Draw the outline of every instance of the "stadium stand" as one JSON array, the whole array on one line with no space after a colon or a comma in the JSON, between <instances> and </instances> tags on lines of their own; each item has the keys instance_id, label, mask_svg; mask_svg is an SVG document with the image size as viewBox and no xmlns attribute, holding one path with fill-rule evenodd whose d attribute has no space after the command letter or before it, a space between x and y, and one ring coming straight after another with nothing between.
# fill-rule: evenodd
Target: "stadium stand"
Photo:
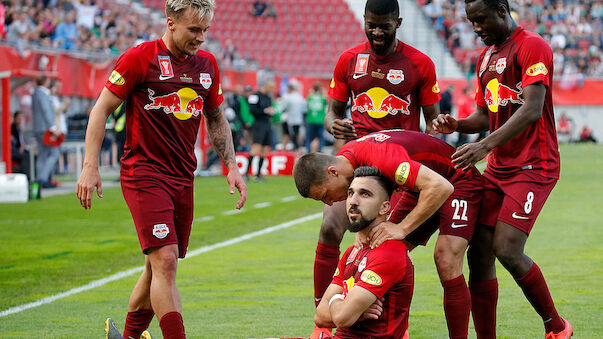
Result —
<instances>
[{"instance_id":1,"label":"stadium stand","mask_svg":"<svg viewBox=\"0 0 603 339\"><path fill-rule=\"evenodd\" d=\"M580 1L572 0L555 1L551 0L515 0L510 2L515 19L520 25L529 30L539 33L552 47L555 53L555 74L564 77L577 77L577 81L581 81L586 77L603 77L603 65L601 61L601 46L603 46L603 36L601 32L603 25L603 6L601 1L591 0ZM424 14L431 19L434 27L465 72L469 74L474 73L475 63L483 45L473 32L471 25L465 18L464 1L456 0L417 0L418 5L422 6Z\"/></svg>"}]
</instances>

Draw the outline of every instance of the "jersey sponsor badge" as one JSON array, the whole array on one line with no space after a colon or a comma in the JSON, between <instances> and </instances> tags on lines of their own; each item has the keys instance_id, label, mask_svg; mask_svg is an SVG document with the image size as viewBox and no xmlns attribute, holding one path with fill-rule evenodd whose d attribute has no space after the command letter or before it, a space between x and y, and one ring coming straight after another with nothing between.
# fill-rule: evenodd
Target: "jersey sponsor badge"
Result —
<instances>
[{"instance_id":1,"label":"jersey sponsor badge","mask_svg":"<svg viewBox=\"0 0 603 339\"><path fill-rule=\"evenodd\" d=\"M490 46L486 52L485 52L484 56L480 65L479 72L479 77L481 77L483 73L488 67L488 66L490 59L494 46Z\"/></svg>"},{"instance_id":2,"label":"jersey sponsor badge","mask_svg":"<svg viewBox=\"0 0 603 339\"><path fill-rule=\"evenodd\" d=\"M125 84L125 79L123 78L121 74L114 70L113 70L109 78L109 80L112 84L116 85L120 85L120 86Z\"/></svg>"},{"instance_id":3,"label":"jersey sponsor badge","mask_svg":"<svg viewBox=\"0 0 603 339\"><path fill-rule=\"evenodd\" d=\"M340 271L339 272L339 267L337 267L335 272L333 276L335 277L335 276L339 275Z\"/></svg>"},{"instance_id":4,"label":"jersey sponsor badge","mask_svg":"<svg viewBox=\"0 0 603 339\"><path fill-rule=\"evenodd\" d=\"M495 66L496 71L498 74L502 74L506 68L506 57L504 58L499 58L496 63Z\"/></svg>"},{"instance_id":5,"label":"jersey sponsor badge","mask_svg":"<svg viewBox=\"0 0 603 339\"><path fill-rule=\"evenodd\" d=\"M344 281L343 289L343 293L345 297L353 287L355 283L355 280L353 276L351 276L351 277Z\"/></svg>"},{"instance_id":6,"label":"jersey sponsor badge","mask_svg":"<svg viewBox=\"0 0 603 339\"><path fill-rule=\"evenodd\" d=\"M160 239L164 239L169 233L170 232L168 226L164 223L160 224L155 224L153 228L153 235L158 238Z\"/></svg>"},{"instance_id":7,"label":"jersey sponsor badge","mask_svg":"<svg viewBox=\"0 0 603 339\"><path fill-rule=\"evenodd\" d=\"M161 73L159 77L159 80L166 80L171 78L174 77L174 72L172 66L171 61L169 56L166 56L158 55L159 64Z\"/></svg>"},{"instance_id":8,"label":"jersey sponsor badge","mask_svg":"<svg viewBox=\"0 0 603 339\"><path fill-rule=\"evenodd\" d=\"M212 80L210 74L206 73L201 73L200 76L200 82L202 86L206 89L209 89L212 84Z\"/></svg>"},{"instance_id":9,"label":"jersey sponsor badge","mask_svg":"<svg viewBox=\"0 0 603 339\"><path fill-rule=\"evenodd\" d=\"M540 62L538 63L533 65L528 68L526 72L526 75L531 76L541 75L546 75L548 74L548 70L544 63Z\"/></svg>"},{"instance_id":10,"label":"jersey sponsor badge","mask_svg":"<svg viewBox=\"0 0 603 339\"><path fill-rule=\"evenodd\" d=\"M355 111L368 114L371 118L380 119L390 115L394 116L400 113L407 115L410 115L409 107L411 103L410 100L410 94L406 96L406 100L395 95L380 87L373 87L365 92L361 93L356 96L353 93L351 111Z\"/></svg>"},{"instance_id":11,"label":"jersey sponsor badge","mask_svg":"<svg viewBox=\"0 0 603 339\"><path fill-rule=\"evenodd\" d=\"M406 183L407 180L410 173L410 164L407 162L402 162L398 167L395 174L395 181L398 185L402 185Z\"/></svg>"},{"instance_id":12,"label":"jersey sponsor badge","mask_svg":"<svg viewBox=\"0 0 603 339\"><path fill-rule=\"evenodd\" d=\"M368 284L378 286L382 284L382 278L376 273L370 270L366 270L362 273L361 278L361 280Z\"/></svg>"},{"instance_id":13,"label":"jersey sponsor badge","mask_svg":"<svg viewBox=\"0 0 603 339\"><path fill-rule=\"evenodd\" d=\"M359 74L363 73L367 73L368 69L369 54L358 54L357 57L354 73Z\"/></svg>"},{"instance_id":14,"label":"jersey sponsor badge","mask_svg":"<svg viewBox=\"0 0 603 339\"><path fill-rule=\"evenodd\" d=\"M348 257L346 261L346 265L347 265L353 262L355 258L359 251L358 250L355 246L352 251Z\"/></svg>"},{"instance_id":15,"label":"jersey sponsor badge","mask_svg":"<svg viewBox=\"0 0 603 339\"><path fill-rule=\"evenodd\" d=\"M362 272L366 266L367 261L367 257L364 257L361 261L359 265L358 266L358 272Z\"/></svg>"},{"instance_id":16,"label":"jersey sponsor badge","mask_svg":"<svg viewBox=\"0 0 603 339\"><path fill-rule=\"evenodd\" d=\"M432 92L436 94L439 93L440 93L439 83L436 81L432 88Z\"/></svg>"},{"instance_id":17,"label":"jersey sponsor badge","mask_svg":"<svg viewBox=\"0 0 603 339\"><path fill-rule=\"evenodd\" d=\"M388 72L387 76L387 80L391 83L395 85L400 84L403 80L404 82L404 74L402 70L396 70L390 69Z\"/></svg>"}]
</instances>

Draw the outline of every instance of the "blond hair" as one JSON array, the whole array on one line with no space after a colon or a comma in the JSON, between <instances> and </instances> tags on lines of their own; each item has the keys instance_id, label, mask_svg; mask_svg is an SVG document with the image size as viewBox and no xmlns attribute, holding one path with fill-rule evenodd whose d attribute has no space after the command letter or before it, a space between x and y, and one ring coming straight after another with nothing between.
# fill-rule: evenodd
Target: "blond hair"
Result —
<instances>
[{"instance_id":1,"label":"blond hair","mask_svg":"<svg viewBox=\"0 0 603 339\"><path fill-rule=\"evenodd\" d=\"M170 17L176 20L180 18L184 11L189 7L191 7L197 13L199 20L203 20L205 17L209 17L210 20L213 19L214 12L216 5L214 0L167 0L166 2L165 11L166 17Z\"/></svg>"}]
</instances>

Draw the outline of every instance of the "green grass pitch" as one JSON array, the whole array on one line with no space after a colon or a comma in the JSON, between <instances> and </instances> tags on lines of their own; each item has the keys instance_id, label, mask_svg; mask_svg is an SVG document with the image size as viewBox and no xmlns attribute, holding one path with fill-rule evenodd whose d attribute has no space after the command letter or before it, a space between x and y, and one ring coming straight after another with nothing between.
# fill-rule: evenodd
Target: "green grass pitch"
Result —
<instances>
[{"instance_id":1,"label":"green grass pitch","mask_svg":"<svg viewBox=\"0 0 603 339\"><path fill-rule=\"evenodd\" d=\"M182 298L185 327L190 338L252 338L308 336L313 327L313 261L320 222L317 218L189 258L179 263L178 284ZM0 204L0 311L51 296L128 269L141 266L144 261L129 214L119 188L104 189L104 199L94 199L92 210L83 211L74 194L47 198L23 204ZM536 261L543 271L559 312L573 324L576 338L601 338L603 311L603 234L600 217L603 206L603 147L591 145L564 145L562 149L562 173L561 178L542 212L526 246L526 253ZM244 211L236 214L222 214L234 208L237 197L228 195L226 181L221 178L197 178L195 192L195 217L189 251L323 211L321 204L308 199L282 200L287 197L298 197L291 177L270 178L266 183L249 183L249 198ZM0 338L102 338L104 334L104 318L113 317L122 329L129 295L137 278L135 274L86 291L17 313L0 317ZM414 338L446 338L447 332L442 306L442 289L433 264L433 240L426 247L416 249L412 254L416 269L415 291L410 316L410 335ZM508 273L499 265L498 338L542 338L544 334L542 323ZM161 337L156 318L149 329L157 338ZM347 234L344 245L351 245L352 238ZM471 324L470 338L476 338ZM206 216L213 216L213 220L199 219ZM272 203L264 208L260 203Z\"/></svg>"}]
</instances>

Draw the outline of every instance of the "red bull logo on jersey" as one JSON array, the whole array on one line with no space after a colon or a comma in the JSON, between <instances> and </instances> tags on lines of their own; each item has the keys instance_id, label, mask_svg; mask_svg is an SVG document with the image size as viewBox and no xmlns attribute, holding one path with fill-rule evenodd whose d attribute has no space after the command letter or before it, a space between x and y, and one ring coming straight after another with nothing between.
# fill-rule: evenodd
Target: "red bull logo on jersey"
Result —
<instances>
[{"instance_id":1,"label":"red bull logo on jersey","mask_svg":"<svg viewBox=\"0 0 603 339\"><path fill-rule=\"evenodd\" d=\"M163 109L163 112L167 114L173 114L178 120L187 120L192 117L197 117L202 112L204 99L196 93L193 89L184 87L176 92L161 96L155 96L155 92L149 88L148 91L148 97L151 102L144 106L145 110L159 109Z\"/></svg>"},{"instance_id":2,"label":"red bull logo on jersey","mask_svg":"<svg viewBox=\"0 0 603 339\"><path fill-rule=\"evenodd\" d=\"M403 80L404 82L404 74L402 70L396 70L390 69L388 72L387 76L387 80L391 83L395 85L400 84Z\"/></svg>"},{"instance_id":3,"label":"red bull logo on jersey","mask_svg":"<svg viewBox=\"0 0 603 339\"><path fill-rule=\"evenodd\" d=\"M503 84L499 83L498 79L494 78L488 82L484 92L484 99L489 110L494 113L498 112L499 106L506 106L510 103L519 104L523 104L524 102L522 95L522 86L520 81L516 85L516 89L513 89Z\"/></svg>"},{"instance_id":4,"label":"red bull logo on jersey","mask_svg":"<svg viewBox=\"0 0 603 339\"><path fill-rule=\"evenodd\" d=\"M383 118L389 115L396 115L399 113L410 115L410 112L408 108L410 104L410 95L406 96L406 100L402 99L395 95L388 92L384 89L379 87L374 87L360 94L353 98L351 110L367 114L371 117L377 119Z\"/></svg>"}]
</instances>

